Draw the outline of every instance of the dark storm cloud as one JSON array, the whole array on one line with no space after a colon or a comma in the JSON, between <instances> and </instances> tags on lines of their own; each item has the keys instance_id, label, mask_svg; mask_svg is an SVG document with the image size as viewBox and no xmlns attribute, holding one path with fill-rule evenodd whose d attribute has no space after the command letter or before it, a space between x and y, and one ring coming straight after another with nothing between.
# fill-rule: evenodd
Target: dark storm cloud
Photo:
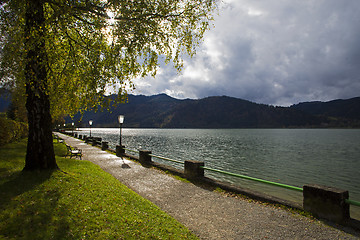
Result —
<instances>
[{"instance_id":1,"label":"dark storm cloud","mask_svg":"<svg viewBox=\"0 0 360 240\"><path fill-rule=\"evenodd\" d=\"M335 0L301 0L296 1L268 0L257 1L249 0L227 0L221 7L214 23L215 27L208 32L195 57L186 60L182 74L178 76L171 66L162 66L158 76L137 81L137 93L150 94L164 92L175 97L184 98L200 98L213 95L225 95L242 98L260 103L279 105L288 105L302 101L321 100L327 100L360 96L360 13L360 1L356 0L339 1Z\"/></svg>"}]
</instances>

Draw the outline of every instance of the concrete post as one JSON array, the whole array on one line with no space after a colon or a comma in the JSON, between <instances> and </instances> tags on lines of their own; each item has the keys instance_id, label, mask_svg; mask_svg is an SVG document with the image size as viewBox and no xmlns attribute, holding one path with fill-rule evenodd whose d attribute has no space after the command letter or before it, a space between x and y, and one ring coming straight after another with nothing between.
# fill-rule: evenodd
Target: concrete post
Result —
<instances>
[{"instance_id":1,"label":"concrete post","mask_svg":"<svg viewBox=\"0 0 360 240\"><path fill-rule=\"evenodd\" d=\"M145 150L139 150L139 162L142 164L147 165L151 165L151 161L152 162L150 154L151 154L151 151Z\"/></svg>"},{"instance_id":2,"label":"concrete post","mask_svg":"<svg viewBox=\"0 0 360 240\"><path fill-rule=\"evenodd\" d=\"M125 146L123 146L117 145L116 148L116 156L120 157L123 156L124 152L125 154L125 148L124 150Z\"/></svg>"},{"instance_id":3,"label":"concrete post","mask_svg":"<svg viewBox=\"0 0 360 240\"><path fill-rule=\"evenodd\" d=\"M350 219L349 205L344 201L349 198L349 192L347 191L331 187L323 186L313 184L303 186L303 204L304 210L309 211L317 217L322 218L339 223L343 223Z\"/></svg>"},{"instance_id":4,"label":"concrete post","mask_svg":"<svg viewBox=\"0 0 360 240\"><path fill-rule=\"evenodd\" d=\"M103 142L101 143L102 145L101 149L104 151L108 149L108 142Z\"/></svg>"},{"instance_id":5,"label":"concrete post","mask_svg":"<svg viewBox=\"0 0 360 240\"><path fill-rule=\"evenodd\" d=\"M185 169L184 170L185 176L190 179L194 179L203 178L204 176L204 170L202 167L204 166L204 162L198 161L189 160L185 160L184 165Z\"/></svg>"},{"instance_id":6,"label":"concrete post","mask_svg":"<svg viewBox=\"0 0 360 240\"><path fill-rule=\"evenodd\" d=\"M79 134L78 137L80 139L82 139L82 135Z\"/></svg>"}]
</instances>

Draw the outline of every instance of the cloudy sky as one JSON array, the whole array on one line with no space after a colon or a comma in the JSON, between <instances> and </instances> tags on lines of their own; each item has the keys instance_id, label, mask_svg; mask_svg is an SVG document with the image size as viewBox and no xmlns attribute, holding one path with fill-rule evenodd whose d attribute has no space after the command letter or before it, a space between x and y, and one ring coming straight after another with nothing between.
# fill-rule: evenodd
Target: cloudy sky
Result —
<instances>
[{"instance_id":1,"label":"cloudy sky","mask_svg":"<svg viewBox=\"0 0 360 240\"><path fill-rule=\"evenodd\" d=\"M205 36L204 42L199 46L196 57L186 60L183 71L179 76L170 64L162 67L155 79L150 77L143 80L137 80L135 94L151 95L160 93L164 93L177 98L191 98L195 99L211 96L225 95L240 98L258 103L286 106L304 101L343 99L360 96L360 0L224 0L215 16L214 26Z\"/></svg>"}]
</instances>

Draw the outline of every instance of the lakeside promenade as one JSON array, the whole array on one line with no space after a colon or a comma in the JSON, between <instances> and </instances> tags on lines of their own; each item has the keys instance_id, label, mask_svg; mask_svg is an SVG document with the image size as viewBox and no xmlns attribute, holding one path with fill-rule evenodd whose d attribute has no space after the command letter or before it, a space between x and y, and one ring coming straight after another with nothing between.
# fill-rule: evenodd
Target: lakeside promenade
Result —
<instances>
[{"instance_id":1,"label":"lakeside promenade","mask_svg":"<svg viewBox=\"0 0 360 240\"><path fill-rule=\"evenodd\" d=\"M83 150L83 160L88 160L100 166L103 170L108 172L128 187L153 203L183 224L202 239L360 239L360 233L348 228L335 228L317 220L313 220L295 213L269 205L228 196L201 188L191 183L181 181L156 169L143 167L139 163L117 157L96 147L90 146L82 141L59 133L54 133L64 139L67 144Z\"/></svg>"}]
</instances>

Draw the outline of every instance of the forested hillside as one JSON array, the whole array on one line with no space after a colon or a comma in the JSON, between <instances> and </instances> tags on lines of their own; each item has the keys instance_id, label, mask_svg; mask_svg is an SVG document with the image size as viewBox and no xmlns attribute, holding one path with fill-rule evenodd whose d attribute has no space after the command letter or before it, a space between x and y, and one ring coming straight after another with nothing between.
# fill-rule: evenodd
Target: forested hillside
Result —
<instances>
[{"instance_id":1,"label":"forested hillside","mask_svg":"<svg viewBox=\"0 0 360 240\"><path fill-rule=\"evenodd\" d=\"M86 127L89 119L94 121L94 127L118 127L117 116L121 114L125 116L125 120L124 127L151 128L264 128L331 127L360 127L360 119L359 114L360 98L356 98L347 100L337 100L329 102L314 102L302 103L288 107L276 107L268 105L254 103L246 100L224 96L210 97L197 100L188 99L180 100L170 97L164 94L151 96L136 95L129 95L129 100L127 104L122 104L117 107L105 112L86 112L83 117L80 126ZM74 118L75 122L81 119L79 115ZM68 117L67 122L73 121Z\"/></svg>"}]
</instances>

